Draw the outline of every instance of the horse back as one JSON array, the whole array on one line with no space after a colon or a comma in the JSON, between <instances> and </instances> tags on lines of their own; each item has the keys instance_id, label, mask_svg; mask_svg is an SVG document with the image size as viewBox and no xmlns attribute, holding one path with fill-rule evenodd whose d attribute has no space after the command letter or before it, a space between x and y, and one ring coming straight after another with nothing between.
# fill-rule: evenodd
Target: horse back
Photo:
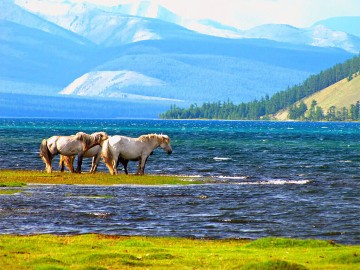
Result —
<instances>
[{"instance_id":1,"label":"horse back","mask_svg":"<svg viewBox=\"0 0 360 270\"><path fill-rule=\"evenodd\" d=\"M63 155L69 156L70 155L75 155L83 151L83 144L73 136L58 136L58 137L51 146L51 150L50 151L54 150Z\"/></svg>"},{"instance_id":2,"label":"horse back","mask_svg":"<svg viewBox=\"0 0 360 270\"><path fill-rule=\"evenodd\" d=\"M144 149L143 148L144 145L136 138L127 137L127 136L116 135L109 138L109 142L113 155L119 156L126 160L138 160L142 154Z\"/></svg>"}]
</instances>

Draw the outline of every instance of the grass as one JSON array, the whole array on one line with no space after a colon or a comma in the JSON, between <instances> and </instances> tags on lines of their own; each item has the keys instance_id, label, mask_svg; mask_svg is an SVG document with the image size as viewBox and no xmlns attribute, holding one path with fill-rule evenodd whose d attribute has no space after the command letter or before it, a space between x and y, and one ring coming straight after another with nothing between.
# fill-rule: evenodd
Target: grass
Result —
<instances>
[{"instance_id":1,"label":"grass","mask_svg":"<svg viewBox=\"0 0 360 270\"><path fill-rule=\"evenodd\" d=\"M341 110L342 107L345 107L349 109L351 104L355 104L360 98L360 90L359 92L360 84L360 75L358 75L350 81L347 80L347 78L340 81L324 89L317 92L310 96L303 99L304 103L306 104L309 109L313 100L317 100L317 106L320 106L323 110L326 114L328 110L331 106L336 106L337 110ZM288 109L279 112L274 116L278 120L287 120L288 114ZM295 103L298 105L299 102Z\"/></svg>"},{"instance_id":2,"label":"grass","mask_svg":"<svg viewBox=\"0 0 360 270\"><path fill-rule=\"evenodd\" d=\"M177 185L200 184L204 184L204 180L195 179L190 177L182 176L149 175L145 175L141 176L120 174L116 176L113 176L108 173L104 173L100 172L95 174L85 173L79 174L54 172L50 174L44 172L36 171L0 170L0 187L8 187L23 186L30 183L33 184L72 184L95 185L116 185L120 184L137 185Z\"/></svg>"},{"instance_id":3,"label":"grass","mask_svg":"<svg viewBox=\"0 0 360 270\"><path fill-rule=\"evenodd\" d=\"M21 190L9 189L1 190L0 188L0 195L12 195L22 192Z\"/></svg>"},{"instance_id":4,"label":"grass","mask_svg":"<svg viewBox=\"0 0 360 270\"><path fill-rule=\"evenodd\" d=\"M20 236L4 235L0 236L0 264L3 269L90 269L197 269L285 269L293 270L298 269L360 269L360 246L348 246L338 245L330 242L315 240L300 240L276 238L265 238L253 241L245 240L198 240L179 238L153 237L134 237L87 234L88 235L68 236L42 235L28 236Z\"/></svg>"}]
</instances>

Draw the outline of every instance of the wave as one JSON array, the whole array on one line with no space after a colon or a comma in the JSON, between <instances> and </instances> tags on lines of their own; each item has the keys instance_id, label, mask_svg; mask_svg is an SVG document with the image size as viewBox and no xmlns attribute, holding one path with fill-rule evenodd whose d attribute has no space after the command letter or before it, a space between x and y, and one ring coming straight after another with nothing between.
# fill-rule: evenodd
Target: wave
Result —
<instances>
[{"instance_id":1,"label":"wave","mask_svg":"<svg viewBox=\"0 0 360 270\"><path fill-rule=\"evenodd\" d=\"M296 185L303 185L307 184L311 182L311 180L266 180L262 181L258 181L238 182L232 184L243 185L289 185L287 184Z\"/></svg>"},{"instance_id":2,"label":"wave","mask_svg":"<svg viewBox=\"0 0 360 270\"><path fill-rule=\"evenodd\" d=\"M222 179L237 180L247 179L250 177L248 176L219 176L214 178Z\"/></svg>"},{"instance_id":3,"label":"wave","mask_svg":"<svg viewBox=\"0 0 360 270\"><path fill-rule=\"evenodd\" d=\"M301 180L295 180L275 179L264 180L250 181L242 181L240 180L245 180L251 178L248 176L217 176L212 178L229 183L233 184L242 185L286 185L284 184L302 185L307 184L311 182L311 180L305 180L307 179Z\"/></svg>"},{"instance_id":4,"label":"wave","mask_svg":"<svg viewBox=\"0 0 360 270\"><path fill-rule=\"evenodd\" d=\"M224 157L214 157L213 159L216 161L223 161L232 160L232 158Z\"/></svg>"}]
</instances>

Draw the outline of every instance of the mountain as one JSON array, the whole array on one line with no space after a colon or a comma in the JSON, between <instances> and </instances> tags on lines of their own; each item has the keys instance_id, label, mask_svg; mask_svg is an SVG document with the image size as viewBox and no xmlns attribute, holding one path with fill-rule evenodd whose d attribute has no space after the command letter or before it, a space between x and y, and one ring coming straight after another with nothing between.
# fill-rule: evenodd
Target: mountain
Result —
<instances>
[{"instance_id":1,"label":"mountain","mask_svg":"<svg viewBox=\"0 0 360 270\"><path fill-rule=\"evenodd\" d=\"M168 99L153 96L135 95L122 92L122 89L126 89L128 87L133 87L142 86L146 87L157 86L162 86L165 84L160 80L143 75L134 71L124 70L118 71L99 71L87 73L79 78L77 79L60 92L60 94L65 95L92 96L91 97L126 98L132 99L157 100L166 100ZM169 101L180 101L178 100L173 100L169 99Z\"/></svg>"},{"instance_id":2,"label":"mountain","mask_svg":"<svg viewBox=\"0 0 360 270\"><path fill-rule=\"evenodd\" d=\"M258 26L244 32L242 37L247 38L261 38L295 44L302 44L320 47L326 47L341 48L347 51L355 54L360 51L360 37L353 35L351 35L346 32L331 29L321 24L316 24L315 26L308 28L298 28L288 25L269 24Z\"/></svg>"},{"instance_id":3,"label":"mountain","mask_svg":"<svg viewBox=\"0 0 360 270\"><path fill-rule=\"evenodd\" d=\"M237 38L239 37L239 31L235 28L225 26L213 21L207 20L199 21L183 18L152 1L140 1L129 4L120 4L112 8L86 3L75 3L66 1L49 3L47 9L40 8L25 0L17 0L16 3L41 17L75 33L79 34L98 44L109 46L113 46L143 40L159 39L177 36L182 30L181 36L189 33L185 29L192 30L204 34L215 36ZM62 12L49 13L49 9L55 9L60 4Z\"/></svg>"},{"instance_id":4,"label":"mountain","mask_svg":"<svg viewBox=\"0 0 360 270\"><path fill-rule=\"evenodd\" d=\"M9 0L2 0L2 11L0 14L0 20L2 20L10 22L39 30L50 34L56 36L68 39L73 42L85 45L90 43L88 40L80 36L57 25L39 17L27 11L15 4Z\"/></svg>"},{"instance_id":5,"label":"mountain","mask_svg":"<svg viewBox=\"0 0 360 270\"><path fill-rule=\"evenodd\" d=\"M238 40L202 36L195 39L152 40L125 45L113 52L112 59L98 66L93 69L103 82L109 71L133 71L144 76L145 81L138 80L138 85L121 83L109 84L101 88L96 87L97 91L104 93L117 92L123 95L140 95L195 102L202 102L229 99L235 102L249 101L275 92L302 81L311 74L319 71L334 63L347 59L350 55L343 51L332 49L325 49L308 46L298 46L264 40L254 40L250 39ZM75 84L83 95L92 84L90 80L79 79ZM150 79L155 83L150 85L143 83Z\"/></svg>"},{"instance_id":6,"label":"mountain","mask_svg":"<svg viewBox=\"0 0 360 270\"><path fill-rule=\"evenodd\" d=\"M66 14L55 14L39 13L39 15L48 20L99 45L109 47L119 46L125 44L144 40L165 39L177 36L184 36L191 35L192 32L175 24L170 24L164 21L147 18L125 15L121 13L104 10L95 5L85 3L80 4L71 4Z\"/></svg>"},{"instance_id":7,"label":"mountain","mask_svg":"<svg viewBox=\"0 0 360 270\"><path fill-rule=\"evenodd\" d=\"M271 24L258 26L245 31L210 20L191 20L180 16L163 7L156 2L143 0L111 7L106 7L85 3L80 3L64 1L49 2L47 8L38 8L42 5L33 5L40 0L35 0L31 3L26 0L15 0L19 5L56 24L64 28L87 38L95 43L107 46L114 46L144 40L165 39L182 35L192 35L184 29L207 35L237 39L246 38L268 39L281 42L322 47L329 47L340 48L356 55L360 50L360 36L357 36L357 27L360 17L342 17L337 19L321 21L309 28L297 28L287 25L277 25ZM56 7L63 12L48 12ZM174 26L181 26L179 29Z\"/></svg>"},{"instance_id":8,"label":"mountain","mask_svg":"<svg viewBox=\"0 0 360 270\"><path fill-rule=\"evenodd\" d=\"M43 95L54 94L64 87L74 79L82 74L97 62L92 60L90 57L96 49L95 45L88 40L74 33L64 29L35 15L28 12L13 3L6 0L2 4L2 11L0 14L0 56L2 64L0 67L0 92L24 93L43 94Z\"/></svg>"},{"instance_id":9,"label":"mountain","mask_svg":"<svg viewBox=\"0 0 360 270\"><path fill-rule=\"evenodd\" d=\"M83 45L66 38L39 30L0 19L0 56L2 63L0 66L0 80L11 80L21 82L35 83L62 86L64 86L74 78L84 73L91 66L88 61L93 50L92 46Z\"/></svg>"},{"instance_id":10,"label":"mountain","mask_svg":"<svg viewBox=\"0 0 360 270\"><path fill-rule=\"evenodd\" d=\"M360 37L360 29L359 24L360 26L360 16L349 16L345 17L336 17L330 18L316 22L313 26L322 25L332 30L345 32L347 33L355 36Z\"/></svg>"},{"instance_id":11,"label":"mountain","mask_svg":"<svg viewBox=\"0 0 360 270\"><path fill-rule=\"evenodd\" d=\"M29 95L22 97L28 100L31 113L36 114L34 104L44 96L48 96L48 102L55 105L57 97L62 102L68 99L71 104L82 104L81 108L86 112L85 102L96 99L106 111L106 103L111 101L123 104L127 102L134 107L144 108L144 102L149 102L150 106L140 110L153 116L157 109L174 103L184 106L191 103L224 100L239 102L249 101L273 94L290 86L301 83L308 76L351 57L352 53L336 48L325 48L287 42L279 42L261 38L225 38L202 34L185 28L179 25L155 18L142 17L122 13L121 6L116 8L104 8L88 4L79 4L68 1L37 1L15 0L30 9L26 10L7 0L1 15L0 28L0 55L3 65L0 66L0 90L8 99L12 94L37 94L29 100ZM158 6L152 16L183 24L186 20ZM236 32L238 30L206 19L201 24L222 31ZM146 8L138 6L134 14L151 16L151 5ZM52 116L59 112L61 105L58 103L56 113L52 107L44 108ZM0 115L8 113L8 109L0 110ZM20 96L14 95L14 100L23 100ZM123 112L117 116L114 104L115 117L123 117ZM14 113L19 108L13 107ZM148 109L154 106L152 112Z\"/></svg>"}]
</instances>

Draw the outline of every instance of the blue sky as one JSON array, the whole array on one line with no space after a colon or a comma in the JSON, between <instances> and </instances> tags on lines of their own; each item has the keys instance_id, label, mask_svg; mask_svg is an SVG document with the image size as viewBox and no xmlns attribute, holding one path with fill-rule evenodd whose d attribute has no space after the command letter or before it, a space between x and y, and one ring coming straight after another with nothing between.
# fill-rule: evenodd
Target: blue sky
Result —
<instances>
[{"instance_id":1,"label":"blue sky","mask_svg":"<svg viewBox=\"0 0 360 270\"><path fill-rule=\"evenodd\" d=\"M159 4L182 16L193 19L200 19L204 18L213 19L220 22L237 27L244 30L258 25L271 23L280 24L289 24L296 27L308 27L317 21L331 17L344 16L360 16L360 0L150 0ZM141 0L66 0L71 2L89 2L109 6L137 2ZM64 2L65 0L14 0L17 1L22 1L45 4L51 2Z\"/></svg>"}]
</instances>

